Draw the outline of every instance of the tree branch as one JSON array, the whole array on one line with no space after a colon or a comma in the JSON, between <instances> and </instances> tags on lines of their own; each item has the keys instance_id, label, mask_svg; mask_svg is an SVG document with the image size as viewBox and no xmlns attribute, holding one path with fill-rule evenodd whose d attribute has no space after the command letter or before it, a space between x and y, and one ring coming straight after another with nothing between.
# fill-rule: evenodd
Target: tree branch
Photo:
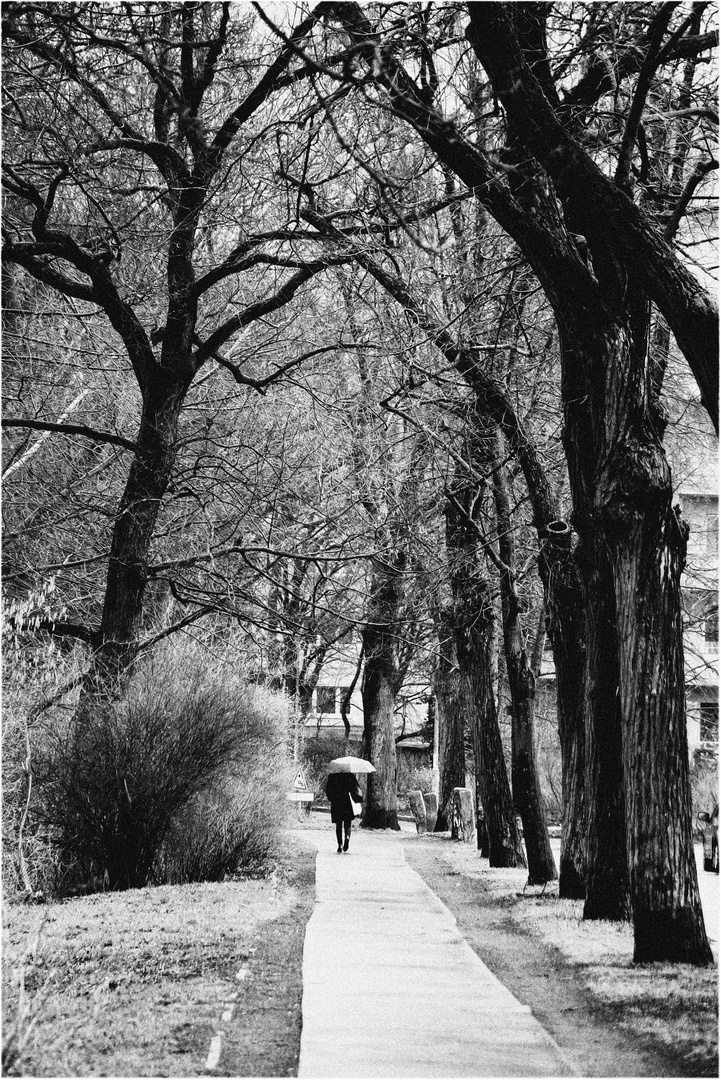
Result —
<instances>
[{"instance_id":1,"label":"tree branch","mask_svg":"<svg viewBox=\"0 0 721 1080\"><path fill-rule=\"evenodd\" d=\"M534 523L539 529L555 517L555 506L545 473L537 459L535 450L507 395L500 385L485 373L479 364L478 353L472 348L465 348L452 338L446 329L440 328L426 312L423 304L418 300L399 276L385 269L366 251L356 244L352 257L371 274L401 306L412 313L433 342L473 389L480 405L501 429L523 470L534 510ZM335 235L341 244L345 238L317 213L305 209L302 216L326 235Z\"/></svg>"},{"instance_id":2,"label":"tree branch","mask_svg":"<svg viewBox=\"0 0 721 1080\"><path fill-rule=\"evenodd\" d=\"M698 164L689 178L674 208L664 231L664 237L669 241L673 240L679 225L686 211L696 189L708 174L718 168L718 162L712 159Z\"/></svg>"},{"instance_id":3,"label":"tree branch","mask_svg":"<svg viewBox=\"0 0 721 1080\"><path fill-rule=\"evenodd\" d=\"M560 122L525 61L515 37L507 3L478 3L469 5L470 21L466 32L505 109L513 139L542 164L552 180L569 218L582 229L590 248L603 254L610 245L629 273L636 278L665 317L699 385L702 400L718 432L718 310L714 299L677 257L669 243L657 234L643 213L611 179L607 178Z\"/></svg>"},{"instance_id":4,"label":"tree branch","mask_svg":"<svg viewBox=\"0 0 721 1080\"><path fill-rule=\"evenodd\" d=\"M84 425L75 425L38 420L15 418L4 418L0 421L2 428L26 428L70 435L78 435L99 442L108 443L120 446L133 452L137 449L135 442L113 433L100 431Z\"/></svg>"},{"instance_id":5,"label":"tree branch","mask_svg":"<svg viewBox=\"0 0 721 1080\"><path fill-rule=\"evenodd\" d=\"M319 355L338 350L339 345L333 345L312 350L282 365L264 379L256 380L242 374L239 366L224 358L216 351L210 357L231 373L238 384L250 386L263 395L267 386L275 382L289 371L299 366L307 360Z\"/></svg>"},{"instance_id":6,"label":"tree branch","mask_svg":"<svg viewBox=\"0 0 721 1080\"><path fill-rule=\"evenodd\" d=\"M65 621L45 619L33 620L30 626L27 619L9 615L6 619L7 624L17 632L34 634L41 631L60 637L71 637L85 642L92 645L96 643L98 638L98 633L83 625Z\"/></svg>"},{"instance_id":7,"label":"tree branch","mask_svg":"<svg viewBox=\"0 0 721 1080\"><path fill-rule=\"evenodd\" d=\"M217 352L219 348L241 329L262 317L280 309L291 301L300 287L334 262L344 262L351 261L347 255L340 259L334 260L323 259L308 263L294 275L289 278L274 295L250 305L237 315L229 319L198 347L194 355L196 369Z\"/></svg>"}]
</instances>

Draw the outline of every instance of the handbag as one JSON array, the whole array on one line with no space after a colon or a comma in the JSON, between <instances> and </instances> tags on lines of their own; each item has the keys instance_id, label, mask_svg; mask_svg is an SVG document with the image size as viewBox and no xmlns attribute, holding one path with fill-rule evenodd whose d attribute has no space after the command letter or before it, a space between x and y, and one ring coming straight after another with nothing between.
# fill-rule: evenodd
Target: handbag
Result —
<instances>
[{"instance_id":1,"label":"handbag","mask_svg":"<svg viewBox=\"0 0 721 1080\"><path fill-rule=\"evenodd\" d=\"M349 797L352 811L354 817L360 817L362 810L362 803L356 802L353 798L349 793Z\"/></svg>"}]
</instances>

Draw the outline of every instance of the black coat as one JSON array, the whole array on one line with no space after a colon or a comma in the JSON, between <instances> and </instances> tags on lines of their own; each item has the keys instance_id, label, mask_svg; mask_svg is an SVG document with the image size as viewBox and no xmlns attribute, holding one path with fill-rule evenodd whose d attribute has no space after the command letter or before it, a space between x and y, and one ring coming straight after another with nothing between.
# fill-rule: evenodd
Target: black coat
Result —
<instances>
[{"instance_id":1,"label":"black coat","mask_svg":"<svg viewBox=\"0 0 721 1080\"><path fill-rule=\"evenodd\" d=\"M356 776L351 773L331 773L328 778L326 786L326 794L330 802L331 810L331 819L333 823L351 820L355 817L351 807L350 796L359 804L362 800L362 796Z\"/></svg>"}]
</instances>

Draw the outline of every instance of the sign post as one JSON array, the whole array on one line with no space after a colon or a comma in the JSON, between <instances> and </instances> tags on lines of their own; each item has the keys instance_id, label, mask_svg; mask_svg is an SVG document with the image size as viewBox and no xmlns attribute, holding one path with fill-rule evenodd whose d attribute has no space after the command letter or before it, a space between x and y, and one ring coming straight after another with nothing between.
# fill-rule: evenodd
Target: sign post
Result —
<instances>
[{"instance_id":1,"label":"sign post","mask_svg":"<svg viewBox=\"0 0 721 1080\"><path fill-rule=\"evenodd\" d=\"M308 790L307 785L302 766L298 765L293 786L293 790L287 794L286 798L290 801L295 802L300 810L302 805L305 804L306 813L310 814L310 809L314 799L314 793Z\"/></svg>"}]
</instances>

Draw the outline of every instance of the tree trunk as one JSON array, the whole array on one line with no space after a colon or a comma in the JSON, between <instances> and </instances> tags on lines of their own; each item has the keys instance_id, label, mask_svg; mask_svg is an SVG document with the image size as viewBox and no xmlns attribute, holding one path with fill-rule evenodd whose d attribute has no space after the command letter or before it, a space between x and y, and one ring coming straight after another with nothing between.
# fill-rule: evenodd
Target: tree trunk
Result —
<instances>
[{"instance_id":1,"label":"tree trunk","mask_svg":"<svg viewBox=\"0 0 721 1080\"><path fill-rule=\"evenodd\" d=\"M364 719L364 739L371 763L375 766L376 772L369 774L362 823L364 828L399 830L396 787L397 765L394 725L394 707L396 693L392 669L387 652L387 635L364 629L363 636L366 660L362 685L362 696Z\"/></svg>"},{"instance_id":2,"label":"tree trunk","mask_svg":"<svg viewBox=\"0 0 721 1080\"><path fill-rule=\"evenodd\" d=\"M556 683L557 718L561 755L562 781L562 816L559 876L559 897L567 899L586 899L586 854L584 710L585 632L585 611L579 571L572 548L572 529L564 520L549 522L541 547L539 566L544 585L546 620L546 631L552 645Z\"/></svg>"},{"instance_id":3,"label":"tree trunk","mask_svg":"<svg viewBox=\"0 0 721 1080\"><path fill-rule=\"evenodd\" d=\"M594 705L587 745L589 777L605 773L606 792L624 790L627 857L636 960L706 963L711 957L701 912L692 839L679 578L685 561L686 528L672 509L672 481L660 440L664 423L649 392L648 347L648 305L644 296L626 285L624 300L599 325L599 355L587 352L588 370L596 375L588 384L594 441L593 470L578 467L576 478L585 489L578 500L584 577L589 599L587 704ZM608 844L598 807L595 816L596 841ZM588 908L593 896L592 867L589 859ZM619 688L611 701L609 672ZM606 289L607 311L614 292ZM589 856L593 850L594 834L589 835ZM581 437L574 417L576 440Z\"/></svg>"},{"instance_id":4,"label":"tree trunk","mask_svg":"<svg viewBox=\"0 0 721 1080\"><path fill-rule=\"evenodd\" d=\"M544 884L557 878L557 872L551 849L537 766L534 735L535 677L529 666L525 649L513 641L506 645L506 663L512 702L512 782L514 805L522 820L529 873L528 885ZM518 634L514 631L510 636L515 640Z\"/></svg>"},{"instance_id":5,"label":"tree trunk","mask_svg":"<svg viewBox=\"0 0 721 1080\"><path fill-rule=\"evenodd\" d=\"M466 786L466 774L463 717L460 694L460 678L453 635L452 610L444 609L437 617L439 652L438 664L434 676L434 692L438 722L439 740L439 808L435 831L447 831L450 827L450 814L453 788Z\"/></svg>"},{"instance_id":6,"label":"tree trunk","mask_svg":"<svg viewBox=\"0 0 721 1080\"><path fill-rule=\"evenodd\" d=\"M618 645L615 618L615 601L606 552L598 537L581 539L576 554L583 571L583 583L586 606L586 671L584 701L586 720L585 758L586 764L585 798L587 839L587 868L584 919L624 920L630 918L629 886L622 756L622 720L618 690Z\"/></svg>"},{"instance_id":7,"label":"tree trunk","mask_svg":"<svg viewBox=\"0 0 721 1080\"><path fill-rule=\"evenodd\" d=\"M477 547L469 516L450 502L446 507L447 540L454 604L454 629L461 685L461 698L471 735L474 757L477 787L480 793L489 835L489 860L491 866L526 866L526 861L517 825L498 722L492 679L492 651L495 645L493 608L488 584L477 567ZM462 495L469 496L467 489Z\"/></svg>"},{"instance_id":8,"label":"tree trunk","mask_svg":"<svg viewBox=\"0 0 721 1080\"><path fill-rule=\"evenodd\" d=\"M365 746L376 772L369 775L362 822L363 827L399 830L397 811L397 762L394 725L394 705L400 682L396 634L402 599L402 573L404 566L404 557L401 551L387 553L372 565L371 592L366 621L362 631L363 649L365 661L361 692L363 705Z\"/></svg>"},{"instance_id":9,"label":"tree trunk","mask_svg":"<svg viewBox=\"0 0 721 1080\"><path fill-rule=\"evenodd\" d=\"M692 835L679 577L684 567L688 529L672 508L670 475L660 446L656 458L631 445L628 464L637 468L620 470L613 515L607 531L615 586L619 634L620 701L623 718L623 759L625 772L627 837L634 932L634 961L712 963L700 905Z\"/></svg>"},{"instance_id":10,"label":"tree trunk","mask_svg":"<svg viewBox=\"0 0 721 1080\"><path fill-rule=\"evenodd\" d=\"M515 542L510 510L507 469L498 463L502 458L499 433L496 432L496 447L499 452L493 473L493 487L497 518L496 525L501 563L500 583L504 645L512 712L512 783L514 804L523 822L524 838L529 871L528 885L544 884L558 877L551 849L545 812L538 773L534 731L535 695L535 678L524 643L520 621L520 608L515 577Z\"/></svg>"},{"instance_id":11,"label":"tree trunk","mask_svg":"<svg viewBox=\"0 0 721 1080\"><path fill-rule=\"evenodd\" d=\"M120 503L112 535L105 597L97 644L89 672L84 682L81 703L115 692L136 656L142 622L144 594L147 582L146 569L157 519L175 461L179 416L188 383L157 379L152 381L144 396L136 453Z\"/></svg>"}]
</instances>

